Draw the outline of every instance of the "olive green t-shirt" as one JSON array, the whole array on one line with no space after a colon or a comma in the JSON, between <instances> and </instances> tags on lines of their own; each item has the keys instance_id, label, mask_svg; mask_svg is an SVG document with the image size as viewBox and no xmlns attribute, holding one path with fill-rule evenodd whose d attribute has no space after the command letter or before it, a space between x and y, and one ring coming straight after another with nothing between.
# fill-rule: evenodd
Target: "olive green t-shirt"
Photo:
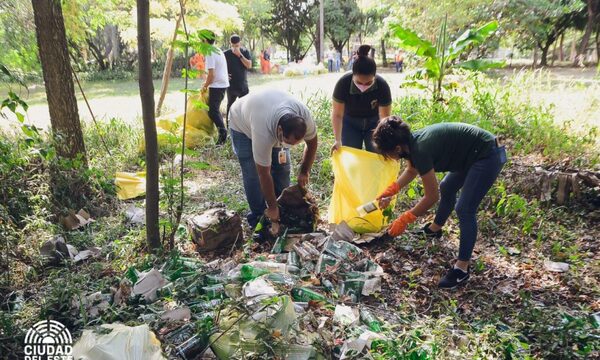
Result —
<instances>
[{"instance_id":1,"label":"olive green t-shirt","mask_svg":"<svg viewBox=\"0 0 600 360\"><path fill-rule=\"evenodd\" d=\"M412 140L409 146L410 150L410 161L421 176L433 169L437 172L458 172L467 170L476 161L485 157L495 144L495 136L489 132L475 126L463 123L439 123L414 131Z\"/></svg>"}]
</instances>

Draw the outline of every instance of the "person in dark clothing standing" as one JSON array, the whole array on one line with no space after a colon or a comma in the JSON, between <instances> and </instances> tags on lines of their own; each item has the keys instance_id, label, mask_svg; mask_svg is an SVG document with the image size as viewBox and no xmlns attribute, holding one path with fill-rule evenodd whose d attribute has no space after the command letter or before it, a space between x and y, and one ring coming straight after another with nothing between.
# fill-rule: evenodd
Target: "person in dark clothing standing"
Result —
<instances>
[{"instance_id":1,"label":"person in dark clothing standing","mask_svg":"<svg viewBox=\"0 0 600 360\"><path fill-rule=\"evenodd\" d=\"M209 116L219 130L219 136L217 141L217 145L225 143L227 136L227 131L220 110L220 106L225 94L226 90L229 86L229 82L227 70L227 65L225 57L223 53L220 49L216 48L215 52L205 56L205 64L207 73L207 77L202 89L202 93L208 91L208 102L209 108L208 112ZM214 45L215 41L215 35L213 32L211 37L205 41L209 44Z\"/></svg>"},{"instance_id":2,"label":"person in dark clothing standing","mask_svg":"<svg viewBox=\"0 0 600 360\"><path fill-rule=\"evenodd\" d=\"M356 57L353 61L352 72L344 75L338 80L333 92L332 115L332 123L335 141L331 152L338 150L342 145L360 149L364 146L367 151L374 152L374 148L371 140L372 134L380 119L390 116L392 100L390 88L386 81L376 73L376 62L368 56L371 47L363 44L358 50Z\"/></svg>"},{"instance_id":3,"label":"person in dark clothing standing","mask_svg":"<svg viewBox=\"0 0 600 360\"><path fill-rule=\"evenodd\" d=\"M390 116L380 122L373 135L373 140L377 149L385 158L397 160L407 159L407 166L400 176L378 198L380 208L386 208L394 195L409 184L417 175L421 177L424 189L424 197L411 209L405 212L389 226L388 233L392 236L398 236L406 230L407 225L416 221L417 217L425 215L435 203L440 202L433 222L425 225L419 232L430 238L441 238L442 228L452 211L455 210L459 221L460 239L458 258L454 266L439 282L439 288L451 289L466 282L470 276L470 262L477 236L477 210L482 200L494 183L507 160L506 150L492 133L472 125L461 123L438 123L412 132L407 124L397 116ZM436 172L448 172L438 186Z\"/></svg>"},{"instance_id":4,"label":"person in dark clothing standing","mask_svg":"<svg viewBox=\"0 0 600 360\"><path fill-rule=\"evenodd\" d=\"M247 78L247 72L252 66L251 56L248 50L241 46L241 40L240 36L235 34L230 37L230 48L224 52L229 76L229 87L227 90L227 121L229 126L229 111L231 106L237 98L241 98L249 93Z\"/></svg>"}]
</instances>

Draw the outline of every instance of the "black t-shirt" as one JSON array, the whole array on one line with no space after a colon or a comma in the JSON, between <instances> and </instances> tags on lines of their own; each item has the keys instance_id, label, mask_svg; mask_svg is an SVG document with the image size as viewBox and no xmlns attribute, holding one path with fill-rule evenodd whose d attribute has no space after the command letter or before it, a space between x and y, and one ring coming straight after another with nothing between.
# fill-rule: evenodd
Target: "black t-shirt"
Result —
<instances>
[{"instance_id":1,"label":"black t-shirt","mask_svg":"<svg viewBox=\"0 0 600 360\"><path fill-rule=\"evenodd\" d=\"M390 89L386 81L378 75L376 75L374 84L365 92L361 93L352 80L352 73L348 72L339 79L334 89L333 96L334 101L345 104L344 111L346 115L353 117L369 117L378 116L378 107L391 105L392 101Z\"/></svg>"},{"instance_id":2,"label":"black t-shirt","mask_svg":"<svg viewBox=\"0 0 600 360\"><path fill-rule=\"evenodd\" d=\"M238 57L233 53L231 49L227 49L224 53L226 59L228 71L230 77L229 81L230 85L230 88L244 91L248 89L247 76L247 69ZM242 47L240 50L241 53L246 59L251 60L251 56L248 50Z\"/></svg>"}]
</instances>

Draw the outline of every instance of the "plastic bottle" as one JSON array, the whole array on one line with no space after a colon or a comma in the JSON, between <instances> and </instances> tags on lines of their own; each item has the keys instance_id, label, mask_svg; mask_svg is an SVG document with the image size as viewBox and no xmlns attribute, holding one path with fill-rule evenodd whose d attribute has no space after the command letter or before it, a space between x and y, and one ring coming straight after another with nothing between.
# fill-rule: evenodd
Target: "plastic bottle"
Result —
<instances>
[{"instance_id":1,"label":"plastic bottle","mask_svg":"<svg viewBox=\"0 0 600 360\"><path fill-rule=\"evenodd\" d=\"M292 297L294 301L307 302L311 300L318 301L324 301L326 302L327 300L325 296L314 291L306 288L294 288L291 292Z\"/></svg>"},{"instance_id":2,"label":"plastic bottle","mask_svg":"<svg viewBox=\"0 0 600 360\"><path fill-rule=\"evenodd\" d=\"M356 209L360 216L365 216L370 213L371 213L379 209L377 201L370 201L356 208Z\"/></svg>"},{"instance_id":3,"label":"plastic bottle","mask_svg":"<svg viewBox=\"0 0 600 360\"><path fill-rule=\"evenodd\" d=\"M363 323L368 326L372 331L376 332L380 332L382 331L381 326L381 324L377 319L372 313L365 309L361 309L360 312L360 318Z\"/></svg>"}]
</instances>

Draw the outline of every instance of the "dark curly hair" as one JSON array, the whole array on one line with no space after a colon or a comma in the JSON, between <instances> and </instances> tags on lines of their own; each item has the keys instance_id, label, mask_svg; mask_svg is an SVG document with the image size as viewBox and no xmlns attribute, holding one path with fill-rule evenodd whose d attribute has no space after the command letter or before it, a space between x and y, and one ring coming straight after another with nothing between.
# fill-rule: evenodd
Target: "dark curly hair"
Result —
<instances>
[{"instance_id":1,"label":"dark curly hair","mask_svg":"<svg viewBox=\"0 0 600 360\"><path fill-rule=\"evenodd\" d=\"M375 146L379 153L387 159L390 159L392 155L396 153L396 149L398 145L408 145L412 136L409 125L398 116L393 115L381 120L374 131L372 138Z\"/></svg>"}]
</instances>

